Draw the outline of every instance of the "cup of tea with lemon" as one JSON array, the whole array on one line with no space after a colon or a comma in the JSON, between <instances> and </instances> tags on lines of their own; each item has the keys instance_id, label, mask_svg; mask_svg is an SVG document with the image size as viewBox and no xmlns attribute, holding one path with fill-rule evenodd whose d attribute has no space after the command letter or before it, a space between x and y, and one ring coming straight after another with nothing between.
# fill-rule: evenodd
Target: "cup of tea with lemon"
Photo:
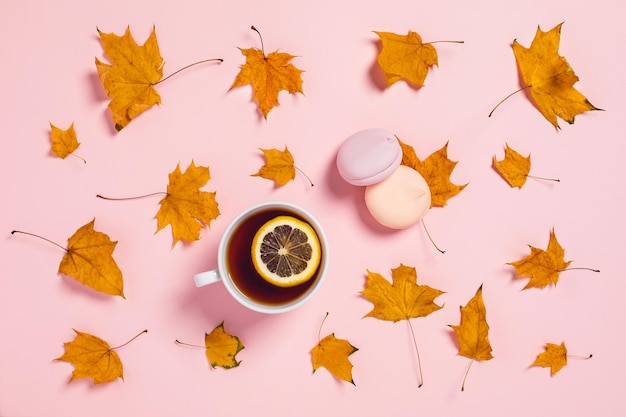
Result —
<instances>
[{"instance_id":1,"label":"cup of tea with lemon","mask_svg":"<svg viewBox=\"0 0 626 417\"><path fill-rule=\"evenodd\" d=\"M194 278L196 286L200 287L221 281L230 294L241 304L255 311L265 313L280 313L292 310L305 303L317 292L325 277L328 265L328 245L326 236L321 225L310 212L293 203L281 201L259 203L247 209L234 218L226 228L218 246L217 269L197 274Z\"/></svg>"}]
</instances>

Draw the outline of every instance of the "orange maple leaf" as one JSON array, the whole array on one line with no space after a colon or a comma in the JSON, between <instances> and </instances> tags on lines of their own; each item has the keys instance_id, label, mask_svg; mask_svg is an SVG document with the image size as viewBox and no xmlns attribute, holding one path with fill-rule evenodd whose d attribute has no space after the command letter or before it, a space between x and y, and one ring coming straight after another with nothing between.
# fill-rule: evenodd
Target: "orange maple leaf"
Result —
<instances>
[{"instance_id":1,"label":"orange maple leaf","mask_svg":"<svg viewBox=\"0 0 626 417\"><path fill-rule=\"evenodd\" d=\"M417 355L420 374L420 387L423 383L420 360L414 333L410 320L412 318L425 317L443 307L433 301L444 292L425 285L418 285L415 267L404 266L402 263L399 267L391 270L392 278L391 284L382 275L368 271L368 276L365 290L360 293L375 306L365 317L372 317L382 320L396 322L406 319L412 334Z\"/></svg>"},{"instance_id":2,"label":"orange maple leaf","mask_svg":"<svg viewBox=\"0 0 626 417\"><path fill-rule=\"evenodd\" d=\"M545 347L545 351L539 354L534 362L530 366L550 367L551 371L551 375L555 375L560 370L567 364L567 349L563 341L560 346L552 343L547 343Z\"/></svg>"},{"instance_id":3,"label":"orange maple leaf","mask_svg":"<svg viewBox=\"0 0 626 417\"><path fill-rule=\"evenodd\" d=\"M494 155L493 160L493 166L501 175L511 187L515 187L522 188L526 181L531 168L530 154L525 157L511 148L506 144L504 159L498 161Z\"/></svg>"},{"instance_id":4,"label":"orange maple leaf","mask_svg":"<svg viewBox=\"0 0 626 417\"><path fill-rule=\"evenodd\" d=\"M112 33L108 34L98 31L102 44L104 52L112 64L103 63L96 57L95 62L99 77L108 95L112 99L109 106L115 126L118 131L125 127L133 119L141 113L153 106L162 102L160 96L154 87L163 77L163 59L160 54L154 26L150 35L144 44L140 46L134 40L128 27L122 37Z\"/></svg>"},{"instance_id":5,"label":"orange maple leaf","mask_svg":"<svg viewBox=\"0 0 626 417\"><path fill-rule=\"evenodd\" d=\"M277 186L283 186L295 178L296 173L296 169L294 165L294 159L290 151L285 147L284 152L277 149L260 149L265 156L266 162L256 174L252 174L252 176L259 176L266 179L273 180Z\"/></svg>"},{"instance_id":6,"label":"orange maple leaf","mask_svg":"<svg viewBox=\"0 0 626 417\"><path fill-rule=\"evenodd\" d=\"M329 372L337 378L351 383L355 385L352 375L352 370L353 366L348 357L359 349L355 347L347 340L335 338L334 332L320 339L321 327L318 333L318 343L311 351L311 355L313 370L314 373L318 368L322 367L326 368ZM328 315L327 313L322 325Z\"/></svg>"},{"instance_id":7,"label":"orange maple leaf","mask_svg":"<svg viewBox=\"0 0 626 417\"><path fill-rule=\"evenodd\" d=\"M185 173L181 173L179 164L174 171L169 174L169 183L167 187L167 195L159 202L160 208L155 216L157 220L157 232L169 225L171 226L174 246L180 240L191 242L200 238L200 231L202 227L209 226L211 221L217 218L220 213L214 192L207 192L199 190L210 180L209 167L195 166L193 159Z\"/></svg>"},{"instance_id":8,"label":"orange maple leaf","mask_svg":"<svg viewBox=\"0 0 626 417\"><path fill-rule=\"evenodd\" d=\"M64 343L65 353L54 360L63 361L73 364L75 368L68 383L81 378L92 378L95 384L106 383L111 382L118 378L123 379L123 366L120 357L114 350L131 342L130 341L117 347L111 348L107 342L96 336L75 330L76 336L73 341ZM131 340L146 332L146 329Z\"/></svg>"},{"instance_id":9,"label":"orange maple leaf","mask_svg":"<svg viewBox=\"0 0 626 417\"><path fill-rule=\"evenodd\" d=\"M562 22L548 32L544 32L538 27L535 36L529 48L524 47L514 40L513 45L513 51L523 80L529 90L531 97L541 114L555 127L559 128L557 116L571 124L577 114L591 110L600 110L589 102L586 97L577 90L573 86L579 79L567 61L558 54Z\"/></svg>"},{"instance_id":10,"label":"orange maple leaf","mask_svg":"<svg viewBox=\"0 0 626 417\"><path fill-rule=\"evenodd\" d=\"M418 33L409 30L407 35L403 35L387 32L375 32L381 40L382 44L382 49L378 56L377 61L386 76L387 87L389 87L399 80L404 79L410 83L419 87L423 86L430 66L438 65L438 58L436 49L431 43L422 43L422 39Z\"/></svg>"},{"instance_id":11,"label":"orange maple leaf","mask_svg":"<svg viewBox=\"0 0 626 417\"><path fill-rule=\"evenodd\" d=\"M447 150L448 142L439 150L435 152L422 161L417 156L414 148L398 139L402 149L403 155L401 164L414 169L419 172L428 184L431 192L431 207L436 206L442 207L446 205L448 199L460 193L467 185L455 185L450 180L450 176L457 163L447 158Z\"/></svg>"},{"instance_id":12,"label":"orange maple leaf","mask_svg":"<svg viewBox=\"0 0 626 417\"><path fill-rule=\"evenodd\" d=\"M246 58L246 62L242 66L230 89L249 84L253 87L253 98L256 102L265 119L270 111L279 104L278 97L280 91L285 90L291 93L303 93L301 75L303 71L295 67L290 61L296 57L290 54L276 51L266 55L263 46L260 50L256 48L239 49ZM258 33L257 28L250 27Z\"/></svg>"},{"instance_id":13,"label":"orange maple leaf","mask_svg":"<svg viewBox=\"0 0 626 417\"><path fill-rule=\"evenodd\" d=\"M52 144L51 149L53 154L60 158L64 159L78 148L80 144L77 139L77 136L73 122L67 130L63 130L50 123L51 129L51 140Z\"/></svg>"},{"instance_id":14,"label":"orange maple leaf","mask_svg":"<svg viewBox=\"0 0 626 417\"><path fill-rule=\"evenodd\" d=\"M572 261L564 261L564 250L559 243L553 228L550 232L550 236L547 250L540 249L529 245L531 253L522 259L518 261L507 263L516 269L516 278L529 277L530 279L524 288L525 289L533 287L540 288L544 288L550 284L556 285L561 272L568 268Z\"/></svg>"},{"instance_id":15,"label":"orange maple leaf","mask_svg":"<svg viewBox=\"0 0 626 417\"><path fill-rule=\"evenodd\" d=\"M224 323L223 321L210 333L205 333L206 356L210 365L214 368L218 366L225 368L230 368L237 367L240 363L236 358L237 353L242 350L244 346L238 337L228 334L224 328Z\"/></svg>"},{"instance_id":16,"label":"orange maple leaf","mask_svg":"<svg viewBox=\"0 0 626 417\"><path fill-rule=\"evenodd\" d=\"M492 353L492 349L488 338L489 326L486 320L486 310L482 295L482 284L475 294L466 305L460 307L461 317L460 325L449 325L454 331L457 337L459 346L459 355L472 359L470 367L473 360L489 360L493 358ZM461 387L464 391L465 377ZM465 378L470 369L468 367Z\"/></svg>"}]
</instances>

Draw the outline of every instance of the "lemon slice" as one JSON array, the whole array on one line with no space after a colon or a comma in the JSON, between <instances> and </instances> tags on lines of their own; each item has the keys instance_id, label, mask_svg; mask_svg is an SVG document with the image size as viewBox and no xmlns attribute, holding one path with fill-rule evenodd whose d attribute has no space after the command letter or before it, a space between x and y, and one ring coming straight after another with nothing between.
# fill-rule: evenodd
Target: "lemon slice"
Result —
<instances>
[{"instance_id":1,"label":"lemon slice","mask_svg":"<svg viewBox=\"0 0 626 417\"><path fill-rule=\"evenodd\" d=\"M310 225L303 221L291 216L277 216L264 224L256 233L253 239L251 251L254 267L263 279L272 284L282 287L291 287L305 282L313 277L319 266L321 257L321 251L319 239L316 233Z\"/></svg>"}]
</instances>

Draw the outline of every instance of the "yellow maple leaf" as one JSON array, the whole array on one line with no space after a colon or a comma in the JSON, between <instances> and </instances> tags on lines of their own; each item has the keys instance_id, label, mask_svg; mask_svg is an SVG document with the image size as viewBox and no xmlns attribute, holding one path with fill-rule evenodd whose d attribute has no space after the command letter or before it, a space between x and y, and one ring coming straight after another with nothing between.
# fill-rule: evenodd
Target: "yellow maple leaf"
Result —
<instances>
[{"instance_id":1,"label":"yellow maple leaf","mask_svg":"<svg viewBox=\"0 0 626 417\"><path fill-rule=\"evenodd\" d=\"M123 278L122 273L112 256L117 241L111 241L108 235L94 230L95 217L92 221L79 228L68 240L67 248L44 237L24 231L13 230L11 234L19 233L29 235L46 241L64 250L65 254L60 263L58 272L71 277L83 284L93 289L107 294L120 296L124 298L123 289Z\"/></svg>"},{"instance_id":2,"label":"yellow maple leaf","mask_svg":"<svg viewBox=\"0 0 626 417\"><path fill-rule=\"evenodd\" d=\"M423 161L418 158L413 147L404 143L398 139L402 149L403 155L401 164L414 169L419 172L426 181L429 186L431 193L431 207L437 206L442 207L446 205L448 199L460 193L468 184L460 185L453 184L450 180L450 176L455 167L458 162L448 159L447 154L447 150L448 142L440 149L429 156Z\"/></svg>"},{"instance_id":3,"label":"yellow maple leaf","mask_svg":"<svg viewBox=\"0 0 626 417\"><path fill-rule=\"evenodd\" d=\"M484 361L492 359L492 348L488 338L489 326L486 319L486 310L482 295L482 284L474 296L470 299L466 305L460 307L461 320L459 325L449 325L454 331L458 339L459 351L459 355L472 359L472 364L474 360ZM469 371L468 366L461 389L464 390L465 380Z\"/></svg>"},{"instance_id":4,"label":"yellow maple leaf","mask_svg":"<svg viewBox=\"0 0 626 417\"><path fill-rule=\"evenodd\" d=\"M438 65L438 58L436 49L432 44L426 43L422 43L422 39L418 33L409 30L407 35L403 35L387 32L375 32L381 40L382 44L382 49L378 56L377 61L386 76L387 87L402 79L404 79L414 85L419 87L423 86L430 66Z\"/></svg>"},{"instance_id":5,"label":"yellow maple leaf","mask_svg":"<svg viewBox=\"0 0 626 417\"><path fill-rule=\"evenodd\" d=\"M510 147L506 144L504 159L498 161L494 155L493 160L493 166L507 182L512 187L516 187L521 188L525 183L529 174L531 165L530 158L530 154L525 157Z\"/></svg>"},{"instance_id":6,"label":"yellow maple leaf","mask_svg":"<svg viewBox=\"0 0 626 417\"><path fill-rule=\"evenodd\" d=\"M334 332L326 336L311 350L313 371L315 372L318 368L323 367L327 369L332 374L339 379L349 382L355 385L352 375L352 370L353 366L347 357L359 349L350 344L348 340L335 338Z\"/></svg>"},{"instance_id":7,"label":"yellow maple leaf","mask_svg":"<svg viewBox=\"0 0 626 417\"><path fill-rule=\"evenodd\" d=\"M77 139L77 135L74 126L73 122L68 129L64 130L57 127L50 123L51 129L51 140L52 144L51 149L54 155L60 158L64 159L78 148L80 144Z\"/></svg>"},{"instance_id":8,"label":"yellow maple leaf","mask_svg":"<svg viewBox=\"0 0 626 417\"><path fill-rule=\"evenodd\" d=\"M372 317L382 320L397 322L401 320L406 320L411 331L417 356L420 375L420 387L423 383L423 379L420 360L414 333L410 320L412 318L425 317L443 307L433 301L444 292L425 285L418 285L416 272L415 268L400 264L399 267L391 269L392 283L386 280L382 275L368 271L368 276L365 289L360 293L375 306L365 317Z\"/></svg>"},{"instance_id":9,"label":"yellow maple leaf","mask_svg":"<svg viewBox=\"0 0 626 417\"><path fill-rule=\"evenodd\" d=\"M112 256L118 241L111 241L108 235L94 230L95 218L93 220L80 228L68 239L68 246L65 254L59 266L59 273L73 277L79 282L103 293L124 297L123 290L123 278L122 273Z\"/></svg>"},{"instance_id":10,"label":"yellow maple leaf","mask_svg":"<svg viewBox=\"0 0 626 417\"><path fill-rule=\"evenodd\" d=\"M180 239L189 242L199 239L201 227L209 226L211 221L218 217L220 213L214 192L207 192L199 190L210 180L209 167L196 166L193 159L185 173L181 173L179 164L174 171L169 174L169 183L167 187L167 195L159 202L160 208L155 216L157 220L157 232L169 225L171 226L174 246Z\"/></svg>"},{"instance_id":11,"label":"yellow maple leaf","mask_svg":"<svg viewBox=\"0 0 626 417\"><path fill-rule=\"evenodd\" d=\"M107 342L96 336L75 330L76 336L73 341L64 343L65 353L54 360L63 361L73 364L75 368L72 373L69 383L77 379L84 378L92 378L95 384L106 383L111 382L118 378L123 379L123 366L120 357L114 349L116 349L130 343L130 341L118 347L111 348ZM148 331L144 330L131 340Z\"/></svg>"},{"instance_id":12,"label":"yellow maple leaf","mask_svg":"<svg viewBox=\"0 0 626 417\"><path fill-rule=\"evenodd\" d=\"M475 294L466 305L460 308L461 316L461 320L460 325L451 325L457 336L459 344L459 355L478 360L489 360L493 358L491 353L492 349L488 337L489 326L486 320L486 310L482 295L482 284Z\"/></svg>"},{"instance_id":13,"label":"yellow maple leaf","mask_svg":"<svg viewBox=\"0 0 626 417\"><path fill-rule=\"evenodd\" d=\"M507 263L516 269L516 278L530 277L530 280L523 289L534 287L539 288L544 288L550 284L556 285L561 272L568 268L572 261L564 261L564 250L559 243L553 228L550 232L550 236L547 250L540 249L529 245L531 253L522 259L518 261Z\"/></svg>"},{"instance_id":14,"label":"yellow maple leaf","mask_svg":"<svg viewBox=\"0 0 626 417\"><path fill-rule=\"evenodd\" d=\"M290 63L295 56L287 53L275 51L266 55L262 46L262 49L255 48L239 49L246 58L246 62L241 67L230 89L231 90L237 87L250 84L253 89L253 98L256 102L265 119L270 111L279 104L278 98L279 92L284 90L290 93L303 93L301 75L302 71ZM252 29L258 32L253 25Z\"/></svg>"},{"instance_id":15,"label":"yellow maple leaf","mask_svg":"<svg viewBox=\"0 0 626 417\"><path fill-rule=\"evenodd\" d=\"M567 364L567 349L563 341L560 346L552 343L547 343L545 347L545 351L539 354L536 359L530 366L550 367L551 371L551 375L555 375L560 370Z\"/></svg>"},{"instance_id":16,"label":"yellow maple leaf","mask_svg":"<svg viewBox=\"0 0 626 417\"><path fill-rule=\"evenodd\" d=\"M524 47L514 40L513 45L513 50L523 81L529 89L530 95L541 114L555 127L559 128L557 116L569 123L573 123L576 115L589 110L601 110L591 104L586 97L577 90L573 86L579 79L567 61L558 54L562 23L547 32L543 32L538 26L535 36L529 48Z\"/></svg>"},{"instance_id":17,"label":"yellow maple leaf","mask_svg":"<svg viewBox=\"0 0 626 417\"><path fill-rule=\"evenodd\" d=\"M434 303L434 299L444 292L425 285L416 284L417 276L415 268L402 265L391 270L392 276L392 284L380 274L368 271L368 277L365 290L360 293L375 306L366 316L395 322L412 318L424 317L443 307Z\"/></svg>"},{"instance_id":18,"label":"yellow maple leaf","mask_svg":"<svg viewBox=\"0 0 626 417\"><path fill-rule=\"evenodd\" d=\"M254 176L259 176L266 179L273 180L277 186L283 186L295 178L296 172L294 164L294 158L286 146L283 152L277 149L260 149L265 156L266 162L257 173L251 175Z\"/></svg>"},{"instance_id":19,"label":"yellow maple leaf","mask_svg":"<svg viewBox=\"0 0 626 417\"><path fill-rule=\"evenodd\" d=\"M108 95L111 99L109 106L115 126L118 131L127 126L130 121L144 111L161 102L160 96L154 87L163 77L163 58L161 57L154 27L149 37L143 45L138 45L133 38L129 26L123 36L98 31L105 54L112 64L103 63L96 57L95 62L99 77Z\"/></svg>"},{"instance_id":20,"label":"yellow maple leaf","mask_svg":"<svg viewBox=\"0 0 626 417\"><path fill-rule=\"evenodd\" d=\"M210 333L205 333L206 356L210 365L214 368L218 366L225 368L230 368L237 367L240 363L236 358L237 353L242 350L244 346L238 337L226 333L224 329L224 323L223 321Z\"/></svg>"}]
</instances>

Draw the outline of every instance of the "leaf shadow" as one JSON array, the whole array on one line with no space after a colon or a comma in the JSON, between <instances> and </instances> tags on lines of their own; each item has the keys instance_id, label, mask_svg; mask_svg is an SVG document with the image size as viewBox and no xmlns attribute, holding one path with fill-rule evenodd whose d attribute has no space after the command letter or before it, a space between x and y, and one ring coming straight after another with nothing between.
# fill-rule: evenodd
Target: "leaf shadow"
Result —
<instances>
[{"instance_id":1,"label":"leaf shadow","mask_svg":"<svg viewBox=\"0 0 626 417\"><path fill-rule=\"evenodd\" d=\"M124 300L124 298L100 292L86 285L79 282L72 277L59 273L58 275L63 283L66 290L74 294L79 294L82 296L88 297L99 302L111 302L117 298Z\"/></svg>"}]
</instances>

